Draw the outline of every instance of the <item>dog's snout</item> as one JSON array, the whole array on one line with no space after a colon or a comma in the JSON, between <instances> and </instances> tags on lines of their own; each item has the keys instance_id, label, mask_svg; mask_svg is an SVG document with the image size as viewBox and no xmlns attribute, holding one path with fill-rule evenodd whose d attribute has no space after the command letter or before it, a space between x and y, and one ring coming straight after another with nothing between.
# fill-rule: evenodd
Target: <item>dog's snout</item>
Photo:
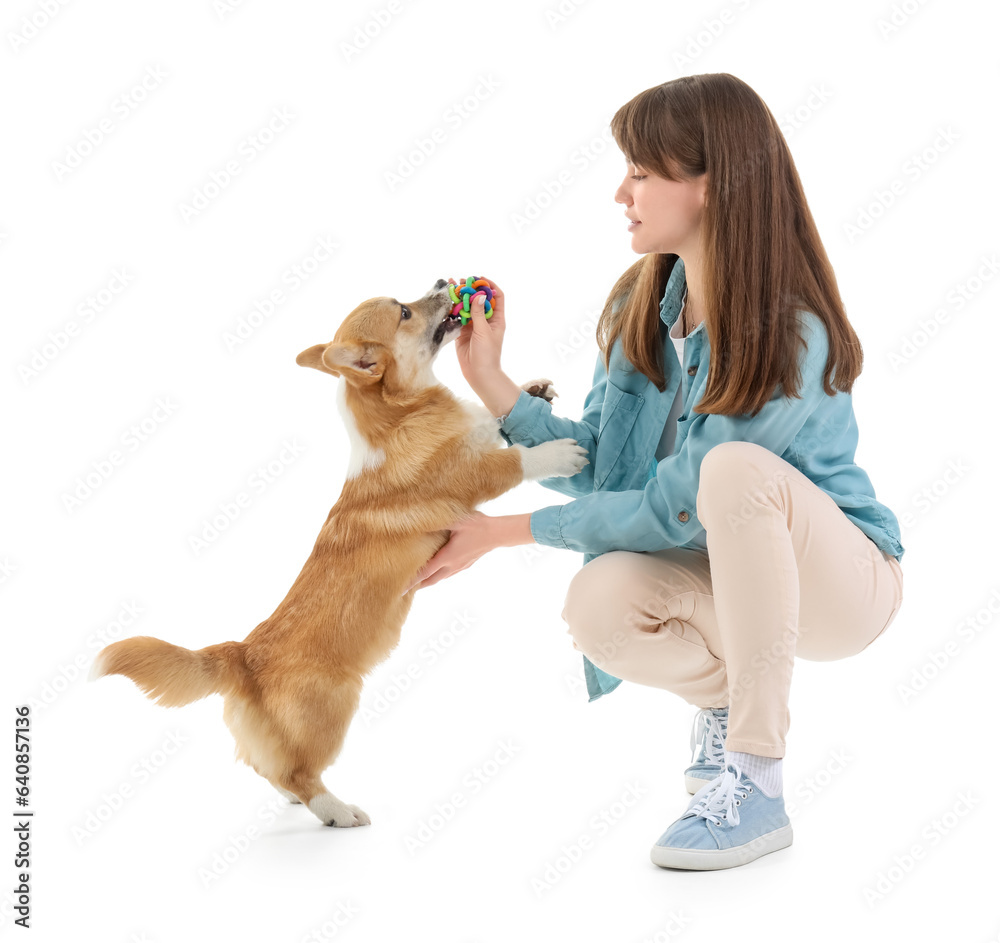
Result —
<instances>
[{"instance_id":1,"label":"dog's snout","mask_svg":"<svg viewBox=\"0 0 1000 943\"><path fill-rule=\"evenodd\" d=\"M434 290L440 290L446 288L448 284L448 281L444 279L438 279L434 285Z\"/></svg>"}]
</instances>

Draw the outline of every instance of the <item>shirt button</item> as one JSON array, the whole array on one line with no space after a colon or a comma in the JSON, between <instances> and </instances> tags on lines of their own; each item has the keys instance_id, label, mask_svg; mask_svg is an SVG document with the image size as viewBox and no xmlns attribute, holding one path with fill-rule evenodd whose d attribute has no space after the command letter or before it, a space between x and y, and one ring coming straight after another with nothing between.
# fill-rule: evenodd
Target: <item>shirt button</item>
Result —
<instances>
[{"instance_id":1,"label":"shirt button","mask_svg":"<svg viewBox=\"0 0 1000 943\"><path fill-rule=\"evenodd\" d=\"M689 519L689 515L687 511L681 511L678 515L678 520L683 523L687 522Z\"/></svg>"},{"instance_id":2,"label":"shirt button","mask_svg":"<svg viewBox=\"0 0 1000 943\"><path fill-rule=\"evenodd\" d=\"M695 375L697 371L697 367L696 366L692 366L690 367L689 367L687 372L689 376L693 376Z\"/></svg>"}]
</instances>

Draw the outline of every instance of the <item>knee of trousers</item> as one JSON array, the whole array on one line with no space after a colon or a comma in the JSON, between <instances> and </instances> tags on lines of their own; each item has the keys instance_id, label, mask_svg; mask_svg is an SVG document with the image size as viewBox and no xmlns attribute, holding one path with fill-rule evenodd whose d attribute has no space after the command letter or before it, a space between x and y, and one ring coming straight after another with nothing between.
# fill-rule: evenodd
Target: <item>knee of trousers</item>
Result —
<instances>
[{"instance_id":1,"label":"knee of trousers","mask_svg":"<svg viewBox=\"0 0 1000 943\"><path fill-rule=\"evenodd\" d=\"M581 651L587 652L605 647L617 632L623 635L627 628L625 617L628 610L629 582L632 571L628 564L631 554L626 551L609 551L589 562L578 571L569 584L561 617L568 624L568 631Z\"/></svg>"},{"instance_id":2,"label":"knee of trousers","mask_svg":"<svg viewBox=\"0 0 1000 943\"><path fill-rule=\"evenodd\" d=\"M783 460L762 446L747 441L727 441L712 447L703 457L699 470L699 481L696 499L696 513L703 524L714 515L727 514L749 502L764 501L770 503L780 500L780 486L785 477L780 466Z\"/></svg>"}]
</instances>

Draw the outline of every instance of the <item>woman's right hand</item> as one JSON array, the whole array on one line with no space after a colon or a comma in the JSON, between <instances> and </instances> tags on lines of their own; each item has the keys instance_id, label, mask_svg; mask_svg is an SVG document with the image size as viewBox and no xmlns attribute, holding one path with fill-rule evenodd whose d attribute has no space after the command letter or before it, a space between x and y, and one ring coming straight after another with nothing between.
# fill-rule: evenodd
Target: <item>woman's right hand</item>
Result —
<instances>
[{"instance_id":1,"label":"woman's right hand","mask_svg":"<svg viewBox=\"0 0 1000 943\"><path fill-rule=\"evenodd\" d=\"M462 327L455 341L455 347L460 367L466 380L473 389L502 373L500 359L505 326L503 293L495 283L486 278L493 292L491 303L492 312L489 320L485 317L483 301L485 296L474 298L471 307L471 320Z\"/></svg>"}]
</instances>

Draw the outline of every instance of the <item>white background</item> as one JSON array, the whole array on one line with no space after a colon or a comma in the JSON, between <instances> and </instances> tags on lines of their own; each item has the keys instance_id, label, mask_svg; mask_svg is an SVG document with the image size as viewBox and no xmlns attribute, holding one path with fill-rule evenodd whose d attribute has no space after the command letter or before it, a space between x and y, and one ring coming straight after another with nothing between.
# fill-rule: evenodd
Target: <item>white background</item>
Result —
<instances>
[{"instance_id":1,"label":"white background","mask_svg":"<svg viewBox=\"0 0 1000 943\"><path fill-rule=\"evenodd\" d=\"M0 537L6 710L33 701L33 938L167 941L433 938L440 941L742 939L998 939L994 745L997 585L995 490L996 261L996 9L987 3L614 3L465 5L452 0L357 3L70 2L48 17L41 1L11 0L2 11L2 232L4 512ZM782 124L866 359L853 399L862 437L856 459L903 524L905 604L887 635L860 657L837 663L797 662L784 777L796 843L740 869L707 873L659 870L648 848L688 804L682 781L694 708L667 692L629 684L591 704L560 608L581 555L539 546L498 549L461 574L418 592L399 647L369 680L341 757L325 778L333 792L371 814L371 827L330 830L234 760L218 696L175 711L152 705L123 677L84 682L101 636L153 635L193 648L246 635L285 596L345 478L349 445L334 403L335 380L295 366L298 351L330 339L348 311L373 294L416 300L439 277L487 274L508 296L504 370L519 383L541 375L557 381L556 412L578 419L596 361L595 322L612 283L635 258L615 194L625 164L607 129L613 111L641 90L680 75L730 71L758 91ZM233 350L223 340L298 265L312 274ZM482 508L488 514L524 513L568 499L528 483ZM200 553L189 540L243 490L253 501ZM189 220L181 211L234 158L240 172ZM12 937L13 855L4 846L0 934ZM449 345L435 364L440 380L471 399ZM129 283L86 323L80 312L119 272ZM292 117L265 148L248 144L282 108ZM255 470L274 461L281 474L257 491ZM456 792L464 802L445 824L433 816ZM74 506L67 499L92 472L97 486ZM123 459L104 480L96 470L116 448ZM322 263L313 256L322 237L339 245ZM1 806L14 809L11 757ZM553 198L545 188L563 172L571 181ZM431 839L408 848L423 823Z\"/></svg>"}]
</instances>

